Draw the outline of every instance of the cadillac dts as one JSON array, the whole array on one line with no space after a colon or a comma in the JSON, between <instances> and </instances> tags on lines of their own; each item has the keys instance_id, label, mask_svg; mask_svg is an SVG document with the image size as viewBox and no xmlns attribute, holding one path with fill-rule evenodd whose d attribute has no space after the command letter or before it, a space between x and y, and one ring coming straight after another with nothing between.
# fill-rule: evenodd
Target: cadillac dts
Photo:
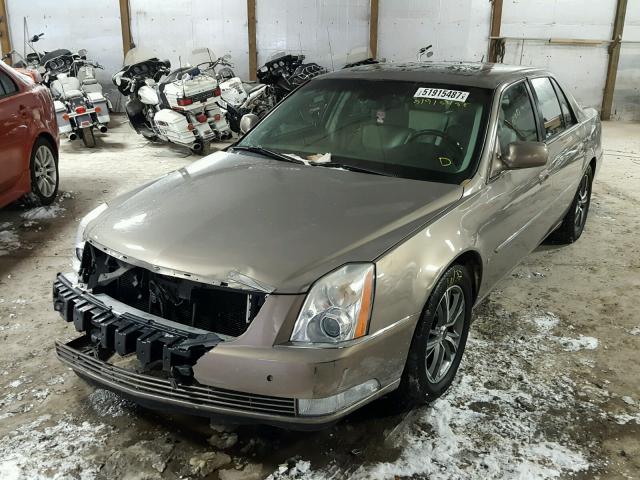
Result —
<instances>
[{"instance_id":1,"label":"cadillac dts","mask_svg":"<svg viewBox=\"0 0 640 480\"><path fill-rule=\"evenodd\" d=\"M245 135L235 144L95 208L81 221L75 245L73 272L58 275L52 287L55 309L82 334L70 343L56 342L57 357L83 378L153 408L297 428L318 428L332 423L365 404L389 393L406 405L424 404L443 394L451 384L462 359L474 309L494 286L543 241L570 243L581 237L587 217L593 178L601 163L601 127L596 110L583 108L551 73L537 69L488 64L420 63L359 66L315 78L294 92L262 119L248 115L241 120Z\"/></svg>"}]
</instances>

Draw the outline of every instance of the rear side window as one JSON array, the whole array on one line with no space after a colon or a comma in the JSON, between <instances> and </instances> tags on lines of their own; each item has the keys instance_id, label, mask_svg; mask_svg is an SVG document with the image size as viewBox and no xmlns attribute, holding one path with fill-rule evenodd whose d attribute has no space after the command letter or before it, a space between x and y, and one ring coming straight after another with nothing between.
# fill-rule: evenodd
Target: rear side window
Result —
<instances>
[{"instance_id":1,"label":"rear side window","mask_svg":"<svg viewBox=\"0 0 640 480\"><path fill-rule=\"evenodd\" d=\"M560 102L565 128L568 128L573 125L577 123L573 114L572 110L564 93L557 82L552 79L553 84Z\"/></svg>"},{"instance_id":2,"label":"rear side window","mask_svg":"<svg viewBox=\"0 0 640 480\"><path fill-rule=\"evenodd\" d=\"M17 92L18 88L12 79L4 72L0 71L0 97L7 96Z\"/></svg>"},{"instance_id":3,"label":"rear side window","mask_svg":"<svg viewBox=\"0 0 640 480\"><path fill-rule=\"evenodd\" d=\"M546 77L542 78L535 78L531 80L534 89L538 100L538 108L543 119L543 123L545 139L548 139L563 131L564 127L562 112L558 98L552 85L549 78Z\"/></svg>"},{"instance_id":4,"label":"rear side window","mask_svg":"<svg viewBox=\"0 0 640 480\"><path fill-rule=\"evenodd\" d=\"M529 93L524 80L515 85L511 86L503 93L500 107L498 127L498 137L501 153L504 154L509 144L518 141L537 141L538 139L534 112Z\"/></svg>"}]
</instances>

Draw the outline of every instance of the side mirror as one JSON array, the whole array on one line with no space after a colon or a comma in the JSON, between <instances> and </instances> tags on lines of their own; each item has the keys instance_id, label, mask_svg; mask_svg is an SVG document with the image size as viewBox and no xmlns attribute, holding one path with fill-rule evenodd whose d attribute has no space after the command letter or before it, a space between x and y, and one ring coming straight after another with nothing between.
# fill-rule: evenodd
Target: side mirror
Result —
<instances>
[{"instance_id":1,"label":"side mirror","mask_svg":"<svg viewBox=\"0 0 640 480\"><path fill-rule=\"evenodd\" d=\"M80 57L84 59L85 58L86 58L88 51L85 49L81 49L77 52Z\"/></svg>"},{"instance_id":2,"label":"side mirror","mask_svg":"<svg viewBox=\"0 0 640 480\"><path fill-rule=\"evenodd\" d=\"M548 160L548 150L546 144L539 142L513 142L508 145L506 154L502 154L500 159L504 165L506 169L520 169L538 167L546 165Z\"/></svg>"},{"instance_id":3,"label":"side mirror","mask_svg":"<svg viewBox=\"0 0 640 480\"><path fill-rule=\"evenodd\" d=\"M241 119L239 126L242 133L245 134L249 131L258 123L259 119L258 115L252 114L244 114Z\"/></svg>"}]
</instances>

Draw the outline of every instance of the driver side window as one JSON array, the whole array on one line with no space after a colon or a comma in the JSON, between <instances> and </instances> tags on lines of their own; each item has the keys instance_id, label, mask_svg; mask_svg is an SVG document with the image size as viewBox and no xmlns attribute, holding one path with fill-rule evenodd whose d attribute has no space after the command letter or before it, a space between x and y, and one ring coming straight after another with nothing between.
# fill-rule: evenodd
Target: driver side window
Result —
<instances>
[{"instance_id":1,"label":"driver side window","mask_svg":"<svg viewBox=\"0 0 640 480\"><path fill-rule=\"evenodd\" d=\"M530 96L524 80L512 86L503 93L499 112L498 133L498 141L501 155L505 153L509 144L518 141L537 141L538 138L534 112Z\"/></svg>"}]
</instances>

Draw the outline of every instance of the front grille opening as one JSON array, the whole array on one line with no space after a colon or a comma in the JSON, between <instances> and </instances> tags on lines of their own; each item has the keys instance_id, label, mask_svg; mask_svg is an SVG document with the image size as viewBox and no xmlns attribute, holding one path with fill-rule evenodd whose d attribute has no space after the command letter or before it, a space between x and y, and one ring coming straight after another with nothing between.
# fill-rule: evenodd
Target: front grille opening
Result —
<instances>
[{"instance_id":1,"label":"front grille opening","mask_svg":"<svg viewBox=\"0 0 640 480\"><path fill-rule=\"evenodd\" d=\"M244 333L266 300L267 295L261 292L252 292L208 285L193 281L159 274L127 263L110 256L90 244L86 244L80 272L81 279L96 294L105 294L127 305L145 312L185 325L236 338Z\"/></svg>"}]
</instances>

